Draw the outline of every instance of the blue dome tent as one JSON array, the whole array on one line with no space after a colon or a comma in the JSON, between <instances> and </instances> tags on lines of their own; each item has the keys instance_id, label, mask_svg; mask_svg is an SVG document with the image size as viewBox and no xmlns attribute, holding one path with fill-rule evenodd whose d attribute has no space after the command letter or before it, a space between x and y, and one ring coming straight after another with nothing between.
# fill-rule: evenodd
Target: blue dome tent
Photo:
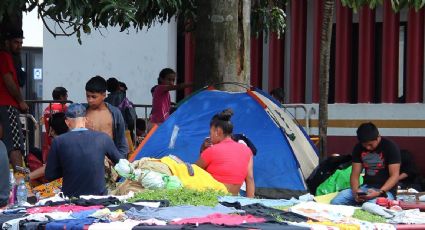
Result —
<instances>
[{"instance_id":1,"label":"blue dome tent","mask_svg":"<svg viewBox=\"0 0 425 230\"><path fill-rule=\"evenodd\" d=\"M194 163L200 155L200 147L205 138L209 135L209 123L213 115L227 108L231 108L235 112L231 120L234 125L234 133L243 133L250 139L257 149L257 154L254 158L254 176L256 187L256 195L271 198L288 198L295 194L299 194L307 189L305 181L318 164L318 157L314 147L301 127L267 94L259 90L248 90L244 92L228 92L205 89L196 93L181 103L176 111L162 124L150 132L145 140L129 159L135 160L145 157L159 158L172 154L177 156L184 161Z\"/></svg>"}]
</instances>

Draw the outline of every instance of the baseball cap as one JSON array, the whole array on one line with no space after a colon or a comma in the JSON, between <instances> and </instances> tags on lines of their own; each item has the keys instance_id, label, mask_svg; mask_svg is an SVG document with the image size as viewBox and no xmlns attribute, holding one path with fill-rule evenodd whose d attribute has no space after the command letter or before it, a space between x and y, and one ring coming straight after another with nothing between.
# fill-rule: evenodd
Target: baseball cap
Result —
<instances>
[{"instance_id":1,"label":"baseball cap","mask_svg":"<svg viewBox=\"0 0 425 230\"><path fill-rule=\"evenodd\" d=\"M23 30L22 29L18 29L14 28L16 29L9 29L4 32L4 38L7 39L24 38L23 34Z\"/></svg>"},{"instance_id":2,"label":"baseball cap","mask_svg":"<svg viewBox=\"0 0 425 230\"><path fill-rule=\"evenodd\" d=\"M86 107L83 105L79 103L74 103L69 105L65 113L65 116L68 118L74 118L85 117L86 113Z\"/></svg>"}]
</instances>

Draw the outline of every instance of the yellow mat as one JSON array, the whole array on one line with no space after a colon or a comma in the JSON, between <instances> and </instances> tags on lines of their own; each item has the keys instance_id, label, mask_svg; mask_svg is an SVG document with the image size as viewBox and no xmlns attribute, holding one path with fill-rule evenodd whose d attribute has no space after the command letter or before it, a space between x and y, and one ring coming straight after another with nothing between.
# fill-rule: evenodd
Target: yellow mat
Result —
<instances>
[{"instance_id":1,"label":"yellow mat","mask_svg":"<svg viewBox=\"0 0 425 230\"><path fill-rule=\"evenodd\" d=\"M338 193L339 192L336 192L332 193L324 195L319 196L315 196L314 199L316 202L326 204L330 204L330 202Z\"/></svg>"}]
</instances>

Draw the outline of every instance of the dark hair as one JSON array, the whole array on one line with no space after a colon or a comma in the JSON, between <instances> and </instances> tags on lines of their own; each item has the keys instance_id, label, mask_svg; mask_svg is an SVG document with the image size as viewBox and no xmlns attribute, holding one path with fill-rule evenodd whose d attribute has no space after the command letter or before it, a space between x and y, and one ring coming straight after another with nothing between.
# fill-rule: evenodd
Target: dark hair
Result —
<instances>
[{"instance_id":1,"label":"dark hair","mask_svg":"<svg viewBox=\"0 0 425 230\"><path fill-rule=\"evenodd\" d=\"M63 87L56 87L52 92L52 97L54 100L58 100L62 99L59 97L63 96L67 96L66 95L68 91Z\"/></svg>"},{"instance_id":2,"label":"dark hair","mask_svg":"<svg viewBox=\"0 0 425 230\"><path fill-rule=\"evenodd\" d=\"M107 91L110 92L117 92L115 91L119 90L119 81L115 78L110 78L106 81L107 87Z\"/></svg>"},{"instance_id":3,"label":"dark hair","mask_svg":"<svg viewBox=\"0 0 425 230\"><path fill-rule=\"evenodd\" d=\"M153 97L153 95L155 90L158 85L156 85L152 87L150 91ZM160 84L159 82L158 84ZM158 79L158 81L159 81L159 80Z\"/></svg>"},{"instance_id":4,"label":"dark hair","mask_svg":"<svg viewBox=\"0 0 425 230\"><path fill-rule=\"evenodd\" d=\"M106 81L103 77L96 75L98 76L96 76L92 78L86 83L85 90L89 92L100 93L105 93L106 91L107 86Z\"/></svg>"},{"instance_id":5,"label":"dark hair","mask_svg":"<svg viewBox=\"0 0 425 230\"><path fill-rule=\"evenodd\" d=\"M125 83L123 82L119 82L119 87L121 87L125 89L126 91L128 89Z\"/></svg>"},{"instance_id":6,"label":"dark hair","mask_svg":"<svg viewBox=\"0 0 425 230\"><path fill-rule=\"evenodd\" d=\"M137 118L136 121L136 129L144 131L146 130L146 124L145 120L141 118Z\"/></svg>"},{"instance_id":7,"label":"dark hair","mask_svg":"<svg viewBox=\"0 0 425 230\"><path fill-rule=\"evenodd\" d=\"M158 80L158 84L160 84L160 80L165 78L166 76L170 74L174 74L176 73L173 69L169 68L165 68L160 71Z\"/></svg>"},{"instance_id":8,"label":"dark hair","mask_svg":"<svg viewBox=\"0 0 425 230\"><path fill-rule=\"evenodd\" d=\"M281 103L283 103L285 98L284 89L282 88L276 88L270 92L270 96L271 95Z\"/></svg>"},{"instance_id":9,"label":"dark hair","mask_svg":"<svg viewBox=\"0 0 425 230\"><path fill-rule=\"evenodd\" d=\"M219 127L223 130L224 134L228 135L232 134L233 130L233 125L230 120L231 116L232 118L233 113L232 109L228 108L217 114L213 116L213 117L210 122L210 127Z\"/></svg>"},{"instance_id":10,"label":"dark hair","mask_svg":"<svg viewBox=\"0 0 425 230\"><path fill-rule=\"evenodd\" d=\"M65 122L65 113L56 113L52 114L49 120L49 126L55 131L56 135L60 135L64 133L68 132L69 129Z\"/></svg>"},{"instance_id":11,"label":"dark hair","mask_svg":"<svg viewBox=\"0 0 425 230\"><path fill-rule=\"evenodd\" d=\"M359 141L359 142L364 143L370 141L376 140L378 138L379 134L379 132L377 128L373 123L369 122L368 123L364 123L359 126L357 130L357 137Z\"/></svg>"}]
</instances>

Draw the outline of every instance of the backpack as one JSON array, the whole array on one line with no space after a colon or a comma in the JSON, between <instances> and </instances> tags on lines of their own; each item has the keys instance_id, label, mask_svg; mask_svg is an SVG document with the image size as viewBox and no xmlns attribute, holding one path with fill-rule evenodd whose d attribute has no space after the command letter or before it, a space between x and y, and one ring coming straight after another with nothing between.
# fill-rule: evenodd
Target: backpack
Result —
<instances>
[{"instance_id":1,"label":"backpack","mask_svg":"<svg viewBox=\"0 0 425 230\"><path fill-rule=\"evenodd\" d=\"M233 134L231 137L233 140L237 142L242 141L243 141L251 150L254 157L257 153L257 150L254 144L252 143L250 139L243 134Z\"/></svg>"},{"instance_id":2,"label":"backpack","mask_svg":"<svg viewBox=\"0 0 425 230\"><path fill-rule=\"evenodd\" d=\"M316 193L317 187L330 177L338 169L344 169L350 166L352 162L352 156L350 155L342 155L340 156L333 156L325 158L313 171L310 176L306 179L306 183L309 190L311 194L316 195Z\"/></svg>"},{"instance_id":3,"label":"backpack","mask_svg":"<svg viewBox=\"0 0 425 230\"><path fill-rule=\"evenodd\" d=\"M137 118L137 114L134 107L132 102L126 97L125 97L121 103L118 106L123 116L123 117L128 129L130 130L134 130L135 126L135 122Z\"/></svg>"}]
</instances>

